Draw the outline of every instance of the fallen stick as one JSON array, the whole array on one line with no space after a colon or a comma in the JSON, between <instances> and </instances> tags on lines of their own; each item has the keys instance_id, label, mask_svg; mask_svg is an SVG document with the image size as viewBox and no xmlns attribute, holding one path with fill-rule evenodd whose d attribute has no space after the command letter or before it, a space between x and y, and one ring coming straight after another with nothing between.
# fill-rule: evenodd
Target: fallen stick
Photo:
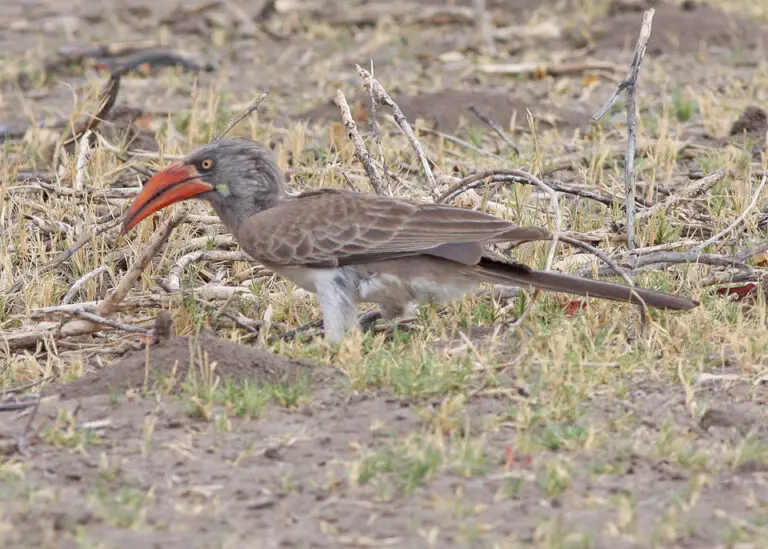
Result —
<instances>
[{"instance_id":1,"label":"fallen stick","mask_svg":"<svg viewBox=\"0 0 768 549\"><path fill-rule=\"evenodd\" d=\"M250 262L252 261L249 255L242 251L204 250L200 250L186 254L177 260L177 261L171 268L166 282L169 290L173 292L181 290L181 275L186 267L193 263L203 261L237 261Z\"/></svg>"},{"instance_id":2,"label":"fallen stick","mask_svg":"<svg viewBox=\"0 0 768 549\"><path fill-rule=\"evenodd\" d=\"M125 297L132 286L157 252L165 243L169 237L173 229L185 219L185 213L181 212L174 215L162 229L156 233L148 245L139 255L119 283L116 289L103 300L97 308L97 313L102 316L107 316L116 311L120 303Z\"/></svg>"},{"instance_id":3,"label":"fallen stick","mask_svg":"<svg viewBox=\"0 0 768 549\"><path fill-rule=\"evenodd\" d=\"M102 265L88 272L75 281L67 292L62 300L62 305L65 305L71 302L77 295L84 284L90 280L103 273L109 270L106 265Z\"/></svg>"},{"instance_id":4,"label":"fallen stick","mask_svg":"<svg viewBox=\"0 0 768 549\"><path fill-rule=\"evenodd\" d=\"M95 198L108 199L125 199L134 197L142 190L138 187L112 188L103 188L87 187L83 189L77 189L69 187L64 187L40 181L32 185L13 186L6 189L8 195L43 193L47 192L62 197L69 197L93 199Z\"/></svg>"},{"instance_id":5,"label":"fallen stick","mask_svg":"<svg viewBox=\"0 0 768 549\"><path fill-rule=\"evenodd\" d=\"M636 143L636 92L640 66L651 34L652 22L655 10L651 8L644 12L640 34L634 52L632 61L627 75L618 85L609 100L591 118L595 122L602 118L616 101L622 91L627 90L627 118L628 132L627 147L625 157L625 188L626 202L625 207L626 219L625 224L628 249L634 249L635 199L634 166Z\"/></svg>"},{"instance_id":6,"label":"fallen stick","mask_svg":"<svg viewBox=\"0 0 768 549\"><path fill-rule=\"evenodd\" d=\"M354 146L356 156L363 166L370 182L370 183L376 194L380 195L384 195L384 184L373 163L372 159L358 130L343 92L339 89L337 91L333 101L339 110L342 118L342 122L347 131L347 134Z\"/></svg>"},{"instance_id":7,"label":"fallen stick","mask_svg":"<svg viewBox=\"0 0 768 549\"><path fill-rule=\"evenodd\" d=\"M622 72L622 67L611 62L596 60L583 60L563 63L551 63L527 62L507 64L492 64L478 65L476 70L485 74L510 75L527 75L532 77L541 78L545 76L551 76L556 77L598 71L617 73Z\"/></svg>"},{"instance_id":8,"label":"fallen stick","mask_svg":"<svg viewBox=\"0 0 768 549\"><path fill-rule=\"evenodd\" d=\"M99 325L108 326L114 329L134 333L148 334L149 330L147 329L123 323L112 319L108 319L93 313L80 309L76 309L71 312L72 315L89 321Z\"/></svg>"},{"instance_id":9,"label":"fallen stick","mask_svg":"<svg viewBox=\"0 0 768 549\"><path fill-rule=\"evenodd\" d=\"M708 191L716 184L724 178L726 174L724 170L719 168L708 175L687 185L681 190L641 212L636 216L635 220L643 220L651 217L659 213L668 211L685 201L689 200ZM621 226L618 222L616 225Z\"/></svg>"}]
</instances>

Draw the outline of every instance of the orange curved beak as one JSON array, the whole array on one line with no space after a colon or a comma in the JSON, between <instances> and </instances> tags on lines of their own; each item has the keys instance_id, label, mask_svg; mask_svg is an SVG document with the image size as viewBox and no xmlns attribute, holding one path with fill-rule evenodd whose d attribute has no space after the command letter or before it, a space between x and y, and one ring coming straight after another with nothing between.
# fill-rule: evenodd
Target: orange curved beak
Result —
<instances>
[{"instance_id":1,"label":"orange curved beak","mask_svg":"<svg viewBox=\"0 0 768 549\"><path fill-rule=\"evenodd\" d=\"M182 163L176 163L154 175L144 186L142 190L137 196L123 219L121 234L125 234L141 221L152 214L174 203L188 199L205 192L213 190L213 186L201 180L200 175L194 166Z\"/></svg>"}]
</instances>

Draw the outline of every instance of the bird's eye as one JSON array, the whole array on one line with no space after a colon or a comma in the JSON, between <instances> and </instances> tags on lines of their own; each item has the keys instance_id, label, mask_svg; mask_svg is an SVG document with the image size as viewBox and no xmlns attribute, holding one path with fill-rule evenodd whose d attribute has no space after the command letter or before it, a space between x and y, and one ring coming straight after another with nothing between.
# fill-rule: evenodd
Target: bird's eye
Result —
<instances>
[{"instance_id":1,"label":"bird's eye","mask_svg":"<svg viewBox=\"0 0 768 549\"><path fill-rule=\"evenodd\" d=\"M210 170L213 166L213 160L207 158L201 161L201 167L205 170Z\"/></svg>"}]
</instances>

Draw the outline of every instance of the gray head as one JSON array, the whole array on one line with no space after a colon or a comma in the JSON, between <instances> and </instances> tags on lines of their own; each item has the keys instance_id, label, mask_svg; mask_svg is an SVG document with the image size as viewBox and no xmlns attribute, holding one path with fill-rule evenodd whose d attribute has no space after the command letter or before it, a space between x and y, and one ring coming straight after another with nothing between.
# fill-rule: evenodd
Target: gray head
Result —
<instances>
[{"instance_id":1,"label":"gray head","mask_svg":"<svg viewBox=\"0 0 768 549\"><path fill-rule=\"evenodd\" d=\"M123 223L123 232L127 231L147 216L173 203L195 197L204 199L210 202L223 222L234 231L243 220L274 205L283 193L283 174L270 151L252 140L240 138L227 138L201 147L188 154L184 159L159 172L147 182L127 213Z\"/></svg>"}]
</instances>

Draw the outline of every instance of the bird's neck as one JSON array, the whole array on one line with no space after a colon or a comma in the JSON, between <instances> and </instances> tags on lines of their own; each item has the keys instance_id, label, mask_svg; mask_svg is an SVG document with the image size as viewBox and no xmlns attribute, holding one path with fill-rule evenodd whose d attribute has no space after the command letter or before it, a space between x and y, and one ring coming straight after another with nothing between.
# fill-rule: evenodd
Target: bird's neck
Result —
<instances>
[{"instance_id":1,"label":"bird's neck","mask_svg":"<svg viewBox=\"0 0 768 549\"><path fill-rule=\"evenodd\" d=\"M231 232L236 232L238 227L248 218L273 207L279 202L280 198L277 194L271 194L258 195L241 200L229 200L223 201L213 200L211 203L218 216Z\"/></svg>"}]
</instances>

